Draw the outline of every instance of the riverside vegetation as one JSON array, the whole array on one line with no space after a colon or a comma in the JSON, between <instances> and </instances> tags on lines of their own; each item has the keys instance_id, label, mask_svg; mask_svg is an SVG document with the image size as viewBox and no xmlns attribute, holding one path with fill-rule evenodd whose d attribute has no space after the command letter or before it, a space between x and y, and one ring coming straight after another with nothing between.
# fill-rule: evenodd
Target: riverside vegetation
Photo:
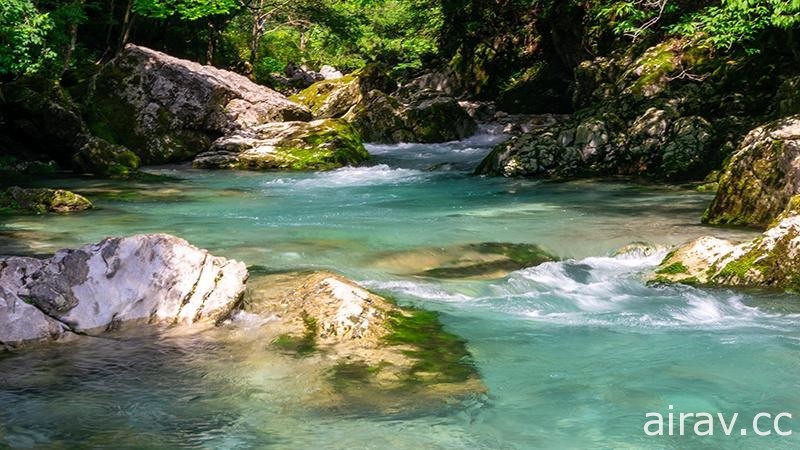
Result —
<instances>
[{"instance_id":1,"label":"riverside vegetation","mask_svg":"<svg viewBox=\"0 0 800 450\"><path fill-rule=\"evenodd\" d=\"M211 446L315 445L350 427L367 426L365 434L338 438L334 446L366 445L387 431L360 416L374 415L425 428L432 417L481 417L495 432L509 423L516 440L448 421L433 441L442 447L633 445L640 442L633 429L584 432L593 419L532 435L514 416L534 420L522 402L546 410L594 383L549 366L560 351L549 340L588 349L593 344L566 330L573 326L600 327L601 357L617 358L613 349L632 345L639 356L625 361L646 377L649 350L624 338L633 326L658 350L662 329L689 326L689 338L707 339L703 326L735 327L724 339L735 339L740 322L796 335L796 293L800 288L800 5L797 1L459 0L199 0L53 1L9 0L0 5L0 247L0 373L9 373L0 422L0 446L90 445L183 445L205 433ZM137 344L144 350L127 356L135 367L157 355L165 366L148 375L174 382L187 374L219 404L190 404L205 394L160 392L180 409L162 414L195 418L187 435L175 421L149 435L152 424L126 427L99 415L87 419L97 430L73 430L58 417L53 431L39 431L29 388L51 391L46 375L27 382L16 366L54 372L43 354L76 355L75 367L95 367ZM611 387L600 396L624 418L661 406L641 388L614 388L622 376L598 361L597 373ZM530 395L530 386L507 390L508 377L534 372L531 364L543 364L540 383L562 383ZM336 426L315 430L307 442L294 433L317 414L334 414ZM140 396L148 389L136 367L122 395ZM746 327L740 332L767 341L772 356L785 345ZM412 448L429 443L421 436L399 436L395 446ZM91 386L85 409L98 408L104 398ZM774 362L742 343L742 353L766 365ZM576 349L573 360L558 360L577 374L574 360L597 357ZM491 343L508 329L511 351ZM261 416L289 425L260 430ZM701 373L698 363L673 353L675 360ZM788 392L789 385L775 378L776 392ZM777 357L778 374L793 366ZM263 405L274 400L289 416ZM487 417L487 404L498 407L497 417ZM708 348L729 352L715 340Z\"/></svg>"}]
</instances>

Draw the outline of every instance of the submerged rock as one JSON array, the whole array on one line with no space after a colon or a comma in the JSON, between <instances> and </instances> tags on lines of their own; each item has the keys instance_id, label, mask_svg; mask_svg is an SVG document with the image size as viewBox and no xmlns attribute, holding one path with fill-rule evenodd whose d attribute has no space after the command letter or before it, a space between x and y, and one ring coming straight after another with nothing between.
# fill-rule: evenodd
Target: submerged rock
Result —
<instances>
[{"instance_id":1,"label":"submerged rock","mask_svg":"<svg viewBox=\"0 0 800 450\"><path fill-rule=\"evenodd\" d=\"M320 357L318 362L336 395L348 400L372 404L381 396L401 394L398 399L412 403L425 396L442 400L450 397L484 392L484 388L472 363L464 342L443 329L436 313L400 306L361 287L352 281L328 272L267 277L254 283L249 290L248 311L263 317L278 318L261 326L277 334L272 343L272 347L300 358Z\"/></svg>"},{"instance_id":2,"label":"submerged rock","mask_svg":"<svg viewBox=\"0 0 800 450\"><path fill-rule=\"evenodd\" d=\"M6 257L0 259L0 329L6 330L0 345L11 346L30 341L50 340L68 331L94 335L132 323L192 324L198 322L215 322L226 317L242 298L248 274L243 263L211 255L179 238L162 233L119 238L108 238L98 243L75 249L61 250L48 259ZM6 329L6 325L12 323L14 327Z\"/></svg>"},{"instance_id":3,"label":"submerged rock","mask_svg":"<svg viewBox=\"0 0 800 450\"><path fill-rule=\"evenodd\" d=\"M765 226L786 207L790 197L800 193L800 115L794 115L765 124L750 131L742 141L726 166L720 178L716 195L702 221L713 224L733 224L759 226Z\"/></svg>"},{"instance_id":4,"label":"submerged rock","mask_svg":"<svg viewBox=\"0 0 800 450\"><path fill-rule=\"evenodd\" d=\"M279 122L266 124L226 136L215 141L210 150L197 156L193 163L193 167L207 169L237 169L260 170L274 169L293 170L327 170L360 163L370 158L357 133L348 122L340 119L327 119L308 122Z\"/></svg>"},{"instance_id":5,"label":"submerged rock","mask_svg":"<svg viewBox=\"0 0 800 450\"><path fill-rule=\"evenodd\" d=\"M146 48L128 44L121 54L104 67L97 76L86 108L90 128L96 135L113 143L123 145L137 153L145 164L151 164L187 160L207 149L212 141L222 135L269 122L293 120L311 120L311 112L267 87L255 84L245 77L235 73L177 58Z\"/></svg>"},{"instance_id":6,"label":"submerged rock","mask_svg":"<svg viewBox=\"0 0 800 450\"><path fill-rule=\"evenodd\" d=\"M668 254L655 272L654 281L724 286L771 288L795 291L800 291L800 196L793 197L787 210L776 219L762 235L750 241L736 244L726 240L710 237L702 237L687 244Z\"/></svg>"},{"instance_id":7,"label":"submerged rock","mask_svg":"<svg viewBox=\"0 0 800 450\"><path fill-rule=\"evenodd\" d=\"M92 204L89 200L82 196L69 191L59 189L39 188L22 188L15 186L0 193L0 207L33 212L37 213L54 212L61 213L81 211L92 208Z\"/></svg>"},{"instance_id":8,"label":"submerged rock","mask_svg":"<svg viewBox=\"0 0 800 450\"><path fill-rule=\"evenodd\" d=\"M545 262L558 260L558 258L535 244L522 244L488 242L439 248L423 248L414 250L388 253L382 255L374 262L377 266L396 274L445 279L492 279L501 278L513 271L538 265Z\"/></svg>"}]
</instances>

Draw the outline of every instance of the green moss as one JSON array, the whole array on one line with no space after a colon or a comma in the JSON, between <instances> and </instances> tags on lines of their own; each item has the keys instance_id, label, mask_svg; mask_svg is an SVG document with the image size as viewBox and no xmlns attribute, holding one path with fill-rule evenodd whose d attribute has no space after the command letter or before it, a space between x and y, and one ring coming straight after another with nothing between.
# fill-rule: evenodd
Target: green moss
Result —
<instances>
[{"instance_id":1,"label":"green moss","mask_svg":"<svg viewBox=\"0 0 800 450\"><path fill-rule=\"evenodd\" d=\"M310 109L315 116L319 113L332 92L357 79L355 74L349 74L344 77L332 80L325 80L317 82L296 94L289 97L291 100L306 106Z\"/></svg>"},{"instance_id":2,"label":"green moss","mask_svg":"<svg viewBox=\"0 0 800 450\"><path fill-rule=\"evenodd\" d=\"M346 121L338 119L328 119L316 128L303 135L291 140L289 145L278 146L275 155L277 168L295 170L330 170L344 166L357 164L369 159L369 155L364 147L358 132Z\"/></svg>"},{"instance_id":3,"label":"green moss","mask_svg":"<svg viewBox=\"0 0 800 450\"><path fill-rule=\"evenodd\" d=\"M681 274L689 272L688 268L681 262L675 262L659 269L655 272L658 274Z\"/></svg>"},{"instance_id":4,"label":"green moss","mask_svg":"<svg viewBox=\"0 0 800 450\"><path fill-rule=\"evenodd\" d=\"M301 316L304 324L305 330L302 336L298 336L289 334L284 334L277 337L272 343L272 345L284 351L289 352L299 357L304 357L309 355L316 351L317 346L316 342L316 338L318 331L318 322L304 311Z\"/></svg>"},{"instance_id":5,"label":"green moss","mask_svg":"<svg viewBox=\"0 0 800 450\"><path fill-rule=\"evenodd\" d=\"M40 188L23 189L18 187L11 187L0 194L0 207L14 211L27 211L39 214L47 212L65 212L80 211L92 208L91 202L85 198L79 195L69 191Z\"/></svg>"},{"instance_id":6,"label":"green moss","mask_svg":"<svg viewBox=\"0 0 800 450\"><path fill-rule=\"evenodd\" d=\"M674 42L664 42L648 50L637 62L637 68L640 72L639 76L630 88L631 92L638 95L648 95L653 88L662 82L664 78L674 71L677 67L678 59L672 47Z\"/></svg>"},{"instance_id":7,"label":"green moss","mask_svg":"<svg viewBox=\"0 0 800 450\"><path fill-rule=\"evenodd\" d=\"M466 348L465 342L454 335L445 331L436 312L407 308L405 312L396 311L388 314L387 322L392 332L385 338L387 344L409 346L414 349L403 352L416 361L407 373L409 382L462 382L475 375L476 371Z\"/></svg>"},{"instance_id":8,"label":"green moss","mask_svg":"<svg viewBox=\"0 0 800 450\"><path fill-rule=\"evenodd\" d=\"M754 267L754 262L759 256L759 252L755 251L751 251L736 260L730 262L713 278L716 280L728 281L733 278L744 279L745 275Z\"/></svg>"}]
</instances>

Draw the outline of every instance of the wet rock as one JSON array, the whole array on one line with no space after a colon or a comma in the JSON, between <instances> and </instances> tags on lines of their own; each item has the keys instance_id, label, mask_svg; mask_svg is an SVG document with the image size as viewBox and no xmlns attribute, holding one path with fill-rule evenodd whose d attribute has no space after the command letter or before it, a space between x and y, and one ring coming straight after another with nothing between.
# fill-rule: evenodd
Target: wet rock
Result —
<instances>
[{"instance_id":1,"label":"wet rock","mask_svg":"<svg viewBox=\"0 0 800 450\"><path fill-rule=\"evenodd\" d=\"M207 149L212 141L223 135L269 122L293 120L311 120L311 114L306 108L290 101L282 95L266 87L255 84L241 75L169 56L151 49L128 44L122 53L104 67L96 77L86 105L89 126L95 135L115 144L123 145L138 154L144 164L152 164L187 160Z\"/></svg>"},{"instance_id":2,"label":"wet rock","mask_svg":"<svg viewBox=\"0 0 800 450\"><path fill-rule=\"evenodd\" d=\"M263 317L278 318L261 326L279 333L272 343L272 347L300 358L311 358L322 355L317 364L323 367L331 387L336 395L347 400L373 404L387 394L416 403L425 397L440 401L449 397L485 392L463 341L443 329L436 313L400 306L365 289L352 281L332 273L323 272L309 274L275 275L253 283L249 291L248 311Z\"/></svg>"},{"instance_id":3,"label":"wet rock","mask_svg":"<svg viewBox=\"0 0 800 450\"><path fill-rule=\"evenodd\" d=\"M425 277L447 279L492 279L501 278L513 271L538 265L545 262L558 260L558 258L535 244L525 244L487 242L440 248L423 248L407 251L391 252L380 255L375 262L376 266L400 275L413 275Z\"/></svg>"},{"instance_id":4,"label":"wet rock","mask_svg":"<svg viewBox=\"0 0 800 450\"><path fill-rule=\"evenodd\" d=\"M37 188L22 188L14 186L0 193L0 207L39 213L52 212L63 213L81 211L92 208L92 204L89 200L82 196L69 191L59 189Z\"/></svg>"},{"instance_id":5,"label":"wet rock","mask_svg":"<svg viewBox=\"0 0 800 450\"><path fill-rule=\"evenodd\" d=\"M348 165L355 165L368 159L369 155L365 149L356 130L347 122L341 119L326 119L309 122L279 122L266 124L226 136L215 141L210 150L197 156L193 163L193 167L207 169L286 170L329 170Z\"/></svg>"},{"instance_id":6,"label":"wet rock","mask_svg":"<svg viewBox=\"0 0 800 450\"><path fill-rule=\"evenodd\" d=\"M127 325L146 323L178 324L213 323L225 318L241 299L248 274L244 264L211 255L174 236L156 234L108 239L76 249L59 250L52 258L42 260L22 259L13 257L0 259L0 291L4 292L6 311L0 310L0 321L32 320L28 328L24 322L17 322L17 328L29 331L25 333L7 334L0 344L12 345L22 341L53 339L64 329L84 334L98 334ZM54 321L46 320L27 307L22 316L13 311L19 304L17 298Z\"/></svg>"},{"instance_id":7,"label":"wet rock","mask_svg":"<svg viewBox=\"0 0 800 450\"><path fill-rule=\"evenodd\" d=\"M694 284L777 289L795 291L800 291L800 218L800 196L792 198L788 208L769 227L762 235L750 241L738 244L726 240L709 237L703 237L684 245L667 255L655 273L653 280L657 282Z\"/></svg>"},{"instance_id":8,"label":"wet rock","mask_svg":"<svg viewBox=\"0 0 800 450\"><path fill-rule=\"evenodd\" d=\"M765 124L750 131L740 144L726 166L720 178L717 194L702 220L707 223L718 224L735 224L757 226L765 226L786 207L788 201L793 196L800 193L800 115L794 115Z\"/></svg>"}]
</instances>

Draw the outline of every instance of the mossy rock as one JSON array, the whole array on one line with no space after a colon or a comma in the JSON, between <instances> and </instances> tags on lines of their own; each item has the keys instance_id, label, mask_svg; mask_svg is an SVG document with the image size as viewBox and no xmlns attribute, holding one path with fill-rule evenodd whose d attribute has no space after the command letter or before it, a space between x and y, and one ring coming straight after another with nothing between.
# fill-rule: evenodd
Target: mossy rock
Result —
<instances>
[{"instance_id":1,"label":"mossy rock","mask_svg":"<svg viewBox=\"0 0 800 450\"><path fill-rule=\"evenodd\" d=\"M113 177L126 177L135 173L139 166L140 160L138 156L124 147L110 143L101 138L89 137L84 145L73 156L73 165L76 172L83 173L89 173L102 176Z\"/></svg>"},{"instance_id":2,"label":"mossy rock","mask_svg":"<svg viewBox=\"0 0 800 450\"><path fill-rule=\"evenodd\" d=\"M215 142L210 151L199 155L194 161L194 167L209 169L273 170L329 170L349 165L356 165L369 159L369 155L364 147L358 132L346 121L341 119L325 119L309 122L283 122L266 124L247 131L222 138Z\"/></svg>"},{"instance_id":3,"label":"mossy rock","mask_svg":"<svg viewBox=\"0 0 800 450\"><path fill-rule=\"evenodd\" d=\"M537 245L533 244L488 242L445 247L427 247L404 251L388 252L378 255L373 264L392 273L444 279L495 279L507 276L510 272L552 261L559 260L556 256Z\"/></svg>"},{"instance_id":4,"label":"mossy rock","mask_svg":"<svg viewBox=\"0 0 800 450\"><path fill-rule=\"evenodd\" d=\"M274 325L278 335L270 340L270 346L302 361L314 363L323 373L333 392L345 400L371 406L384 402L428 404L427 400L439 402L455 397L478 394L485 391L465 342L444 328L438 313L397 304L393 299L377 295L336 274L320 272L311 274L307 273L272 275L253 280L247 300L248 310L262 316L281 317Z\"/></svg>"},{"instance_id":5,"label":"mossy rock","mask_svg":"<svg viewBox=\"0 0 800 450\"><path fill-rule=\"evenodd\" d=\"M800 202L800 196L796 196L790 203L789 208L773 222L765 233L749 241L737 244L724 240L707 237L701 238L682 246L669 254L655 272L654 281L664 283L703 284L703 285L777 289L800 292L800 217L798 209Z\"/></svg>"},{"instance_id":6,"label":"mossy rock","mask_svg":"<svg viewBox=\"0 0 800 450\"><path fill-rule=\"evenodd\" d=\"M25 211L40 214L48 212L66 213L86 210L92 208L92 204L89 200L82 196L69 191L59 189L37 188L22 188L14 186L0 193L0 207L12 210Z\"/></svg>"},{"instance_id":7,"label":"mossy rock","mask_svg":"<svg viewBox=\"0 0 800 450\"><path fill-rule=\"evenodd\" d=\"M794 162L800 154L800 115L794 115L765 124L750 131L741 143L726 165L720 178L715 198L703 217L704 223L717 224L729 224L755 226L766 226L786 207L792 196L800 193L797 181L800 177L800 170Z\"/></svg>"},{"instance_id":8,"label":"mossy rock","mask_svg":"<svg viewBox=\"0 0 800 450\"><path fill-rule=\"evenodd\" d=\"M477 129L477 125L473 118L451 97L437 97L422 100L410 105L404 112L406 127L412 131L416 142L430 143L445 142L463 139L474 134Z\"/></svg>"}]
</instances>

